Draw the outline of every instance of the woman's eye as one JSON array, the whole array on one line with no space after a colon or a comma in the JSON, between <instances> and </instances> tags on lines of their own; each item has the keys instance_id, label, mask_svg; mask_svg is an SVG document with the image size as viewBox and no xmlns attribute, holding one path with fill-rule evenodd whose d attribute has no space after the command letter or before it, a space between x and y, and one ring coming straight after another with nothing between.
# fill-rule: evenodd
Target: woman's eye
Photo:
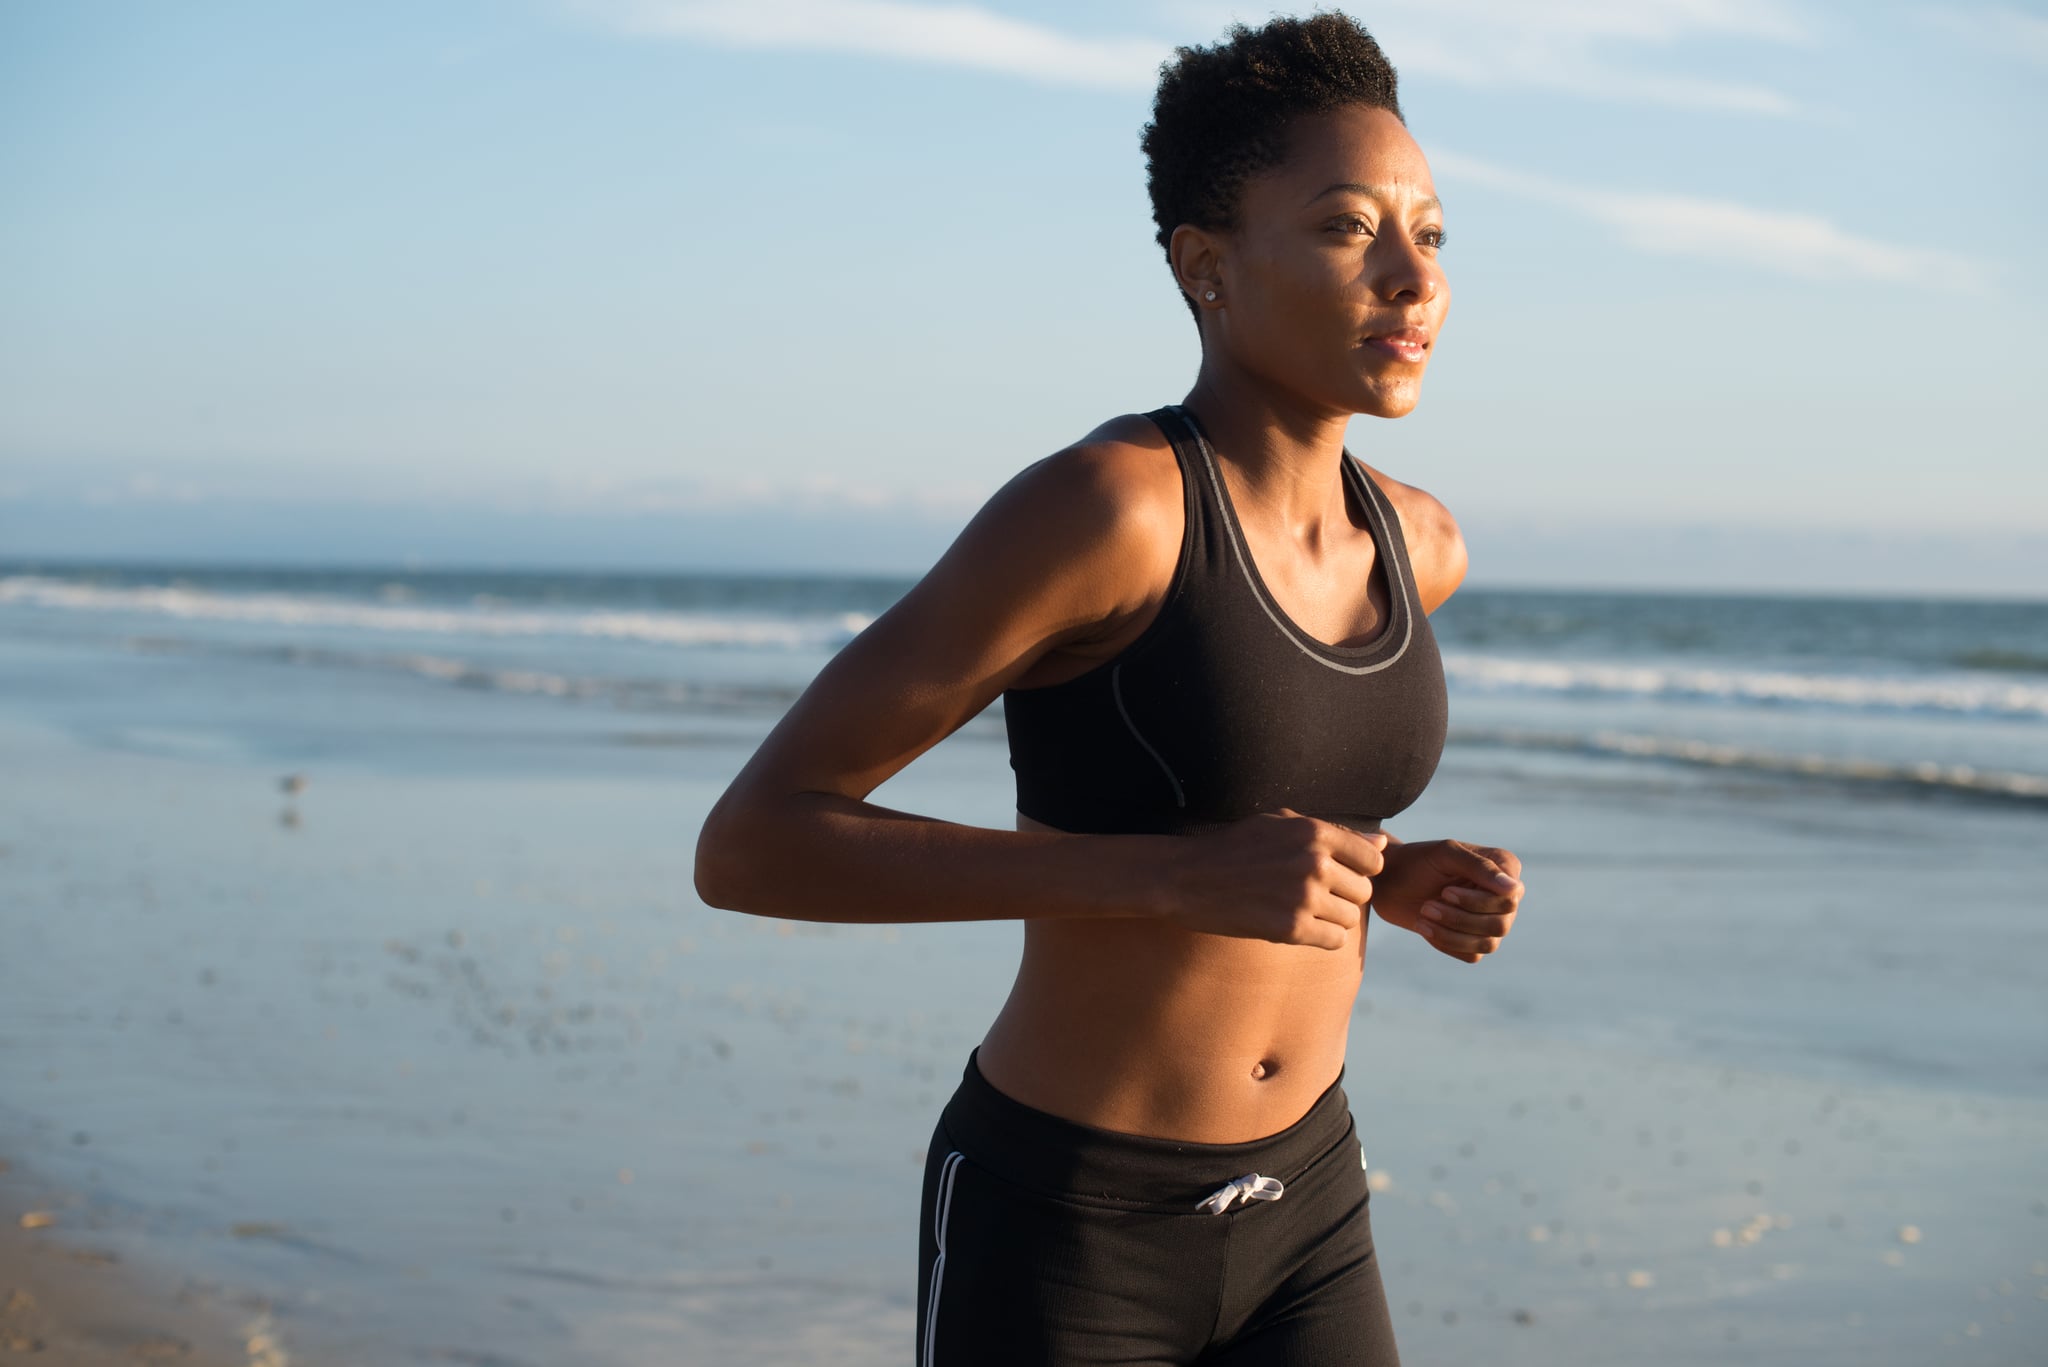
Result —
<instances>
[{"instance_id":1,"label":"woman's eye","mask_svg":"<svg viewBox=\"0 0 2048 1367\"><path fill-rule=\"evenodd\" d=\"M1337 231L1350 235L1365 236L1372 236L1372 226L1363 219L1355 218L1345 218L1337 222L1334 226Z\"/></svg>"},{"instance_id":2,"label":"woman's eye","mask_svg":"<svg viewBox=\"0 0 2048 1367\"><path fill-rule=\"evenodd\" d=\"M1433 249L1438 249L1445 245L1447 238L1445 231L1439 228L1426 229L1418 238L1418 244Z\"/></svg>"}]
</instances>

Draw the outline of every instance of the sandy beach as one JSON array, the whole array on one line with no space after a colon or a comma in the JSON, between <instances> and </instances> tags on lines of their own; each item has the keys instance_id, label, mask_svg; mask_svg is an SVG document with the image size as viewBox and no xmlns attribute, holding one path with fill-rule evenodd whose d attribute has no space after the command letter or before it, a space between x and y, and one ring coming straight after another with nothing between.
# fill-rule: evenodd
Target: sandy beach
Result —
<instances>
[{"instance_id":1,"label":"sandy beach","mask_svg":"<svg viewBox=\"0 0 2048 1367\"><path fill-rule=\"evenodd\" d=\"M768 718L690 697L667 711L532 685L525 662L498 660L502 689L312 656L98 644L0 635L0 1156L7 1335L44 1342L40 1361L254 1363L867 1367L904 1361L911 1341L917 1183L931 1121L1009 984L1020 932L1007 924L854 927L758 920L705 909L689 892L696 823ZM2048 1032L2039 895L2048 867L2035 806L1720 767L1461 742L1398 833L1500 839L1523 855L1533 893L1513 942L1484 965L1461 965L1375 924L1345 1077L1374 1182L1373 1219L1405 1363L1448 1367L1490 1358L1541 1367L2038 1363L2048 1335ZM994 827L1011 817L1001 732L975 723L875 792L879 803ZM728 680L762 667L729 651L685 660ZM603 668L644 679L648 664L606 657Z\"/></svg>"},{"instance_id":2,"label":"sandy beach","mask_svg":"<svg viewBox=\"0 0 2048 1367\"><path fill-rule=\"evenodd\" d=\"M307 1357L285 1353L263 1299L174 1271L148 1254L137 1260L121 1251L137 1244L121 1237L115 1221L80 1191L39 1181L12 1159L0 1158L0 1352L15 1360L79 1367L135 1367L141 1363L190 1367L306 1367Z\"/></svg>"}]
</instances>

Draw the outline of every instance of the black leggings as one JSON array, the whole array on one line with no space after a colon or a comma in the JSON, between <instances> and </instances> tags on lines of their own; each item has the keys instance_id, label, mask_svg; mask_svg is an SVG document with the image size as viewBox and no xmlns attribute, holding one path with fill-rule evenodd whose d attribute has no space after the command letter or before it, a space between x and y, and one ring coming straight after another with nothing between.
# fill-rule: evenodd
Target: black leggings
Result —
<instances>
[{"instance_id":1,"label":"black leggings","mask_svg":"<svg viewBox=\"0 0 2048 1367\"><path fill-rule=\"evenodd\" d=\"M995 1090L970 1056L962 1083L942 1112L929 1154L922 1193L917 1367L1078 1367L1082 1364L1160 1367L1398 1367L1398 1356L1371 1236L1363 1157L1339 1078L1296 1124L1270 1137L1239 1144L1199 1144L1098 1130L1026 1106Z\"/></svg>"}]
</instances>

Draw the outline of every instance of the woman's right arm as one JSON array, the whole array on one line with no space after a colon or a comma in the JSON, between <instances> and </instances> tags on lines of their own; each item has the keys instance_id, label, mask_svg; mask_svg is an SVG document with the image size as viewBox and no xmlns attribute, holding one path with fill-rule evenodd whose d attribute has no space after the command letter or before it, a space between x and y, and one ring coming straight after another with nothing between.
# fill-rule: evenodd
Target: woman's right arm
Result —
<instances>
[{"instance_id":1,"label":"woman's right arm","mask_svg":"<svg viewBox=\"0 0 2048 1367\"><path fill-rule=\"evenodd\" d=\"M1368 899L1378 848L1346 829L1300 817L1238 823L1219 842L1146 835L1085 835L976 828L867 803L873 789L980 712L1049 652L1111 641L1162 597L1181 543L1182 497L1178 467L1148 422L1128 440L1093 440L1037 462L997 491L921 581L831 658L706 816L696 849L696 887L709 905L780 918L846 922L910 922L1063 917L1166 916L1198 929L1337 948Z\"/></svg>"}]
</instances>

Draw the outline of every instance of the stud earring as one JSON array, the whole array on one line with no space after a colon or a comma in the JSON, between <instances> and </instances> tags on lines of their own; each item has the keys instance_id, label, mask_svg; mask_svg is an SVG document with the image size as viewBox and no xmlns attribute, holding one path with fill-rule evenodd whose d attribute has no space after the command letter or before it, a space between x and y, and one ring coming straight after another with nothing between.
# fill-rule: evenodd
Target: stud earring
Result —
<instances>
[{"instance_id":1,"label":"stud earring","mask_svg":"<svg viewBox=\"0 0 2048 1367\"><path fill-rule=\"evenodd\" d=\"M1216 291L1212 289L1205 292L1204 296L1205 300L1213 302L1217 297Z\"/></svg>"}]
</instances>

